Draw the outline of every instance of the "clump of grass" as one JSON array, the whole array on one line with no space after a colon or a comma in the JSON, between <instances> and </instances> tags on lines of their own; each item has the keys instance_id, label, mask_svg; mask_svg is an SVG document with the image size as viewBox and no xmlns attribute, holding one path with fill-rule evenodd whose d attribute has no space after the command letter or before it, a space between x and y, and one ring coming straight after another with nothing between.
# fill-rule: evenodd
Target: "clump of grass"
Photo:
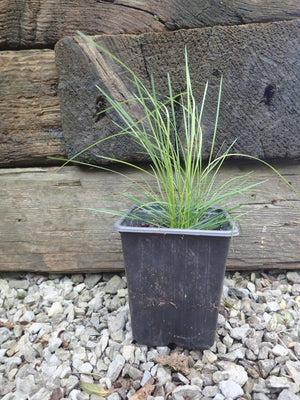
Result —
<instances>
[{"instance_id":1,"label":"clump of grass","mask_svg":"<svg viewBox=\"0 0 300 400\"><path fill-rule=\"evenodd\" d=\"M82 153L103 142L122 135L127 135L141 147L141 152L147 154L150 160L150 169L111 157L99 155L103 160L132 167L146 175L141 184L119 171L114 171L122 175L129 183L131 194L121 194L136 205L130 217L153 226L183 229L202 229L211 230L228 226L229 212L232 219L238 219L242 214L238 215L234 212L244 204L230 205L232 197L249 192L262 182L251 182L249 174L232 177L223 183L216 183L216 179L225 160L234 155L258 160L254 157L231 153L234 142L226 149L215 155L215 148L222 90L222 77L220 82L213 134L208 159L204 162L203 132L201 124L205 106L208 83L206 83L201 101L195 98L190 75L187 50L185 48L185 67L186 87L185 91L174 94L170 74L166 75L168 90L166 95L160 95L155 85L155 78L151 77L151 86L149 90L132 70L107 50L82 33L78 32L85 40L93 43L100 51L108 55L128 72L129 78L135 89L132 98L121 102L116 101L99 86L98 89L110 105L101 114L113 109L122 120L122 126L115 122L119 129L118 133L100 140L66 161L64 165L70 162L85 163L75 160ZM134 101L142 111L144 115L137 121L132 118L128 105ZM95 210L121 216L127 211L108 209L95 209ZM183 135L179 133L178 112L181 113L184 129ZM213 214L207 218L212 208L226 205L224 210ZM291 186L274 168L264 161L259 160L276 172L287 184ZM154 184L150 184L147 176L154 178ZM139 209L149 211L146 213L134 213ZM104 166L95 166L100 169L111 170Z\"/></svg>"}]
</instances>

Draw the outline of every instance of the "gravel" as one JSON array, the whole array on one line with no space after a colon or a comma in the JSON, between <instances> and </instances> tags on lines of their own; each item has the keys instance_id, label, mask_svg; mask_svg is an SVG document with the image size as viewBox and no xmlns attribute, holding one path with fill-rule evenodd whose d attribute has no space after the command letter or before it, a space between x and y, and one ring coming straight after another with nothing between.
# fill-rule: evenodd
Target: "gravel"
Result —
<instances>
[{"instance_id":1,"label":"gravel","mask_svg":"<svg viewBox=\"0 0 300 400\"><path fill-rule=\"evenodd\" d=\"M190 350L165 346L152 348L134 343L131 333L125 274L55 275L0 273L0 399L5 400L58 400L62 399L81 400L95 400L99 397L85 393L79 386L80 381L102 385L106 389L119 389L107 396L107 400L125 400L134 395L151 377L155 377L155 389L138 400L184 400L188 399L241 400L264 400L268 399L295 400L300 398L300 271L273 271L264 272L226 273L223 295L219 315L216 341L212 348L202 351ZM167 356L174 353L186 356L190 371L173 370L159 363L159 356Z\"/></svg>"}]
</instances>

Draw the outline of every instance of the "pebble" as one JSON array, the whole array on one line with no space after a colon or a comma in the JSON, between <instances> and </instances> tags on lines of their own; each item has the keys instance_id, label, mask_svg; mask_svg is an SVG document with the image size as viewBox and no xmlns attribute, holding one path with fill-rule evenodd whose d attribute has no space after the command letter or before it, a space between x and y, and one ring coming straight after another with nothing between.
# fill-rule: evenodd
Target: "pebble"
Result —
<instances>
[{"instance_id":1,"label":"pebble","mask_svg":"<svg viewBox=\"0 0 300 400\"><path fill-rule=\"evenodd\" d=\"M149 378L150 380L152 376L150 372L149 371L145 371L145 372L142 378L141 382L141 386L144 386L149 380Z\"/></svg>"},{"instance_id":2,"label":"pebble","mask_svg":"<svg viewBox=\"0 0 300 400\"><path fill-rule=\"evenodd\" d=\"M279 394L278 399L279 400L299 400L300 396L294 393L287 389L285 389Z\"/></svg>"},{"instance_id":3,"label":"pebble","mask_svg":"<svg viewBox=\"0 0 300 400\"><path fill-rule=\"evenodd\" d=\"M188 398L189 399L200 399L201 391L201 390L198 386L192 385L183 385L185 386L180 386L175 389L172 393L172 397L176 400L184 400Z\"/></svg>"},{"instance_id":4,"label":"pebble","mask_svg":"<svg viewBox=\"0 0 300 400\"><path fill-rule=\"evenodd\" d=\"M109 294L115 294L119 291L118 290L122 289L126 287L126 284L119 275L114 275L107 283L105 287L105 292Z\"/></svg>"},{"instance_id":5,"label":"pebble","mask_svg":"<svg viewBox=\"0 0 300 400\"><path fill-rule=\"evenodd\" d=\"M131 365L128 370L128 374L134 381L139 380L142 378L143 374L141 370L137 368L132 365ZM147 370L144 372L149 372L149 377L147 374L148 379L147 379L148 381L151 377L151 375L149 371Z\"/></svg>"},{"instance_id":6,"label":"pebble","mask_svg":"<svg viewBox=\"0 0 300 400\"><path fill-rule=\"evenodd\" d=\"M274 390L279 391L283 389L287 389L291 387L292 383L289 379L284 377L271 376L267 378L266 382L266 386L271 389Z\"/></svg>"},{"instance_id":7,"label":"pebble","mask_svg":"<svg viewBox=\"0 0 300 400\"><path fill-rule=\"evenodd\" d=\"M172 380L172 376L171 375L170 370L164 367L158 367L157 372L157 377L159 381L162 385L164 385Z\"/></svg>"},{"instance_id":8,"label":"pebble","mask_svg":"<svg viewBox=\"0 0 300 400\"><path fill-rule=\"evenodd\" d=\"M90 396L79 388L79 381L101 384L111 390L116 382L121 388L107 397L108 400L126 400L132 396L152 377L156 377L156 390L147 400L164 400L167 393L172 392L172 399L219 400L265 400L270 399L295 400L300 398L300 346L298 334L300 326L300 271L270 271L263 274L259 272L227 272L224 281L224 298L226 302L221 301L218 322L216 342L211 348L204 351L165 346L149 347L134 342L131 335L126 277L122 274L76 274L68 276L55 275L43 276L31 273L19 274L1 273L0 285L0 306L0 398L4 400L51 400L57 397L62 400L96 400L95 395ZM190 371L188 375L159 364L155 360L161 355L174 353L187 355Z\"/></svg>"},{"instance_id":9,"label":"pebble","mask_svg":"<svg viewBox=\"0 0 300 400\"><path fill-rule=\"evenodd\" d=\"M219 390L217 386L207 386L202 390L202 394L207 397L214 397L218 394Z\"/></svg>"},{"instance_id":10,"label":"pebble","mask_svg":"<svg viewBox=\"0 0 300 400\"><path fill-rule=\"evenodd\" d=\"M93 289L102 278L102 274L89 274L88 276L87 274L84 280L85 286L89 289Z\"/></svg>"},{"instance_id":11,"label":"pebble","mask_svg":"<svg viewBox=\"0 0 300 400\"><path fill-rule=\"evenodd\" d=\"M110 364L107 373L107 377L113 382L115 382L118 378L120 374L125 363L125 361L124 357L119 354L116 355L116 356Z\"/></svg>"},{"instance_id":12,"label":"pebble","mask_svg":"<svg viewBox=\"0 0 300 400\"><path fill-rule=\"evenodd\" d=\"M275 345L272 349L272 353L276 356L284 356L288 355L288 349L284 347L279 344Z\"/></svg>"},{"instance_id":13,"label":"pebble","mask_svg":"<svg viewBox=\"0 0 300 400\"><path fill-rule=\"evenodd\" d=\"M244 288L240 288L232 287L228 289L228 295L231 296L239 298L245 298L249 296L249 290Z\"/></svg>"},{"instance_id":14,"label":"pebble","mask_svg":"<svg viewBox=\"0 0 300 400\"><path fill-rule=\"evenodd\" d=\"M300 283L300 272L298 271L291 271L287 272L286 276L288 281L289 281L296 284L299 283Z\"/></svg>"},{"instance_id":15,"label":"pebble","mask_svg":"<svg viewBox=\"0 0 300 400\"><path fill-rule=\"evenodd\" d=\"M243 395L244 393L243 389L235 382L231 380L225 380L227 381L222 381L219 383L219 387L222 393L225 397L226 398L235 399Z\"/></svg>"},{"instance_id":16,"label":"pebble","mask_svg":"<svg viewBox=\"0 0 300 400\"><path fill-rule=\"evenodd\" d=\"M57 314L63 313L63 308L60 302L54 302L50 308L48 312L48 315L50 318Z\"/></svg>"},{"instance_id":17,"label":"pebble","mask_svg":"<svg viewBox=\"0 0 300 400\"><path fill-rule=\"evenodd\" d=\"M133 345L124 345L121 350L121 354L122 354L125 360L131 364L135 363L134 362L135 356L135 346Z\"/></svg>"},{"instance_id":18,"label":"pebble","mask_svg":"<svg viewBox=\"0 0 300 400\"><path fill-rule=\"evenodd\" d=\"M248 379L248 375L244 367L241 366L234 363L229 362L225 361L223 361L219 363L219 367L220 367L224 370L223 372L227 375L228 375L229 379L242 386L246 383Z\"/></svg>"},{"instance_id":19,"label":"pebble","mask_svg":"<svg viewBox=\"0 0 300 400\"><path fill-rule=\"evenodd\" d=\"M276 301L269 301L267 304L266 310L269 312L275 312L279 310L280 308L280 304Z\"/></svg>"},{"instance_id":20,"label":"pebble","mask_svg":"<svg viewBox=\"0 0 300 400\"><path fill-rule=\"evenodd\" d=\"M217 359L217 355L210 350L204 350L203 353L202 361L205 363L212 363L216 361Z\"/></svg>"},{"instance_id":21,"label":"pebble","mask_svg":"<svg viewBox=\"0 0 300 400\"><path fill-rule=\"evenodd\" d=\"M294 381L296 383L300 386L300 362L293 362L289 360L289 361L286 362L285 368L288 374Z\"/></svg>"},{"instance_id":22,"label":"pebble","mask_svg":"<svg viewBox=\"0 0 300 400\"><path fill-rule=\"evenodd\" d=\"M26 279L10 279L9 286L10 288L21 289L27 290L28 289L30 285L30 281L29 280L25 278Z\"/></svg>"},{"instance_id":23,"label":"pebble","mask_svg":"<svg viewBox=\"0 0 300 400\"><path fill-rule=\"evenodd\" d=\"M273 359L263 359L265 360L260 360L258 361L258 365L261 375L263 378L267 378L270 373L276 365L276 361Z\"/></svg>"},{"instance_id":24,"label":"pebble","mask_svg":"<svg viewBox=\"0 0 300 400\"><path fill-rule=\"evenodd\" d=\"M231 337L235 338L233 339L241 340L247 337L251 331L250 325L246 324L240 327L236 327L231 330Z\"/></svg>"}]
</instances>

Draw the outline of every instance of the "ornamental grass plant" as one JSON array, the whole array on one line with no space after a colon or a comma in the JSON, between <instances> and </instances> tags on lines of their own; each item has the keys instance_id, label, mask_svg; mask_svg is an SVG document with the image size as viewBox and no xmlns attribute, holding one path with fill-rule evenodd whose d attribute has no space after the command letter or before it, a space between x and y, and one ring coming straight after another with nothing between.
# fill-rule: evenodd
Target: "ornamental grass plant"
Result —
<instances>
[{"instance_id":1,"label":"ornamental grass plant","mask_svg":"<svg viewBox=\"0 0 300 400\"><path fill-rule=\"evenodd\" d=\"M144 175L143 182L135 180L124 173L106 166L92 165L103 170L112 171L123 176L128 181L129 189L128 193L122 195L136 205L130 213L130 218L150 226L178 229L202 229L207 230L230 229L229 220L237 220L243 216L243 212L235 213L244 203L233 204L232 199L237 196L251 193L261 182L252 182L250 172L240 176L232 176L227 181L218 182L217 177L225 161L232 157L243 157L261 162L269 167L284 180L286 184L295 190L283 176L269 164L252 156L232 152L235 141L224 150L216 152L215 148L222 90L222 77L220 81L214 128L208 158L204 160L204 147L202 123L208 86L208 81L204 88L202 99L195 98L190 75L187 49L185 47L185 90L179 93L173 93L171 76L166 74L168 93L163 95L156 88L155 79L152 75L149 89L128 66L109 51L78 31L80 36L97 47L99 51L109 56L127 71L128 77L135 90L131 98L121 102L115 101L102 87L96 86L110 106L98 114L110 111L117 113L122 123L114 122L119 127L119 133L103 138L66 161L63 166L71 162L79 164L91 165L77 160L81 154L94 146L122 135L128 136L141 147L141 152L147 155L150 160L150 168L99 154L99 157L107 162L116 163L133 168ZM127 107L130 102L136 102L143 115L139 120L134 120ZM127 215L127 210L95 208L94 210L121 216ZM179 121L183 121L183 134L181 129ZM210 213L217 207L221 211ZM137 210L143 210L148 212L136 213ZM152 183L146 178L151 178Z\"/></svg>"}]
</instances>

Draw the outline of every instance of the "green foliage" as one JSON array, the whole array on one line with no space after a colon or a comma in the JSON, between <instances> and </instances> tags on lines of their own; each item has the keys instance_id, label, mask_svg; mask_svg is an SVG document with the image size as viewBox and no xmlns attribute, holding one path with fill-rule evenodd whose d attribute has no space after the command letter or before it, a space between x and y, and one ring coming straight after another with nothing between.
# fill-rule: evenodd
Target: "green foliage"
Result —
<instances>
[{"instance_id":1,"label":"green foliage","mask_svg":"<svg viewBox=\"0 0 300 400\"><path fill-rule=\"evenodd\" d=\"M154 77L151 77L151 89L147 88L130 68L106 49L94 42L90 38L79 32L80 36L92 43L102 52L109 56L118 63L128 72L129 78L135 89L133 97L122 102L115 101L100 86L98 89L110 105L103 113L109 110L114 110L123 122L122 126L116 123L120 131L114 135L100 140L79 153L66 162L76 162L80 164L86 164L76 160L77 157L94 146L103 142L122 135L129 135L133 141L139 144L143 153L147 154L151 161L151 170L128 162L101 155L98 156L104 160L132 167L146 175L142 183L136 181L119 171L114 171L122 175L129 183L131 194L122 194L143 210L147 208L150 212L141 216L131 215L136 219L141 219L152 226L186 229L215 229L225 225L229 217L225 211L206 219L209 210L213 207L225 205L226 211L232 214L244 204L232 206L230 201L234 196L248 193L262 182L251 183L249 174L233 177L224 182L217 183L217 176L225 160L232 156L231 150L235 142L222 152L215 155L215 147L222 89L222 78L220 82L214 129L208 160L204 164L203 157L203 134L201 124L208 87L206 83L201 102L194 97L189 68L187 50L185 50L186 91L179 93L173 94L171 78L167 73L168 95L160 95L156 89ZM142 112L144 117L137 121L133 119L128 107L133 101ZM126 212L121 210L96 209L99 211L121 216ZM182 139L179 133L178 112L184 125L184 133ZM155 185L150 185L147 176L154 178ZM238 156L258 160L254 157L238 154ZM265 162L260 161L272 169L281 176L275 169ZM106 167L96 166L101 169L110 170Z\"/></svg>"}]
</instances>

